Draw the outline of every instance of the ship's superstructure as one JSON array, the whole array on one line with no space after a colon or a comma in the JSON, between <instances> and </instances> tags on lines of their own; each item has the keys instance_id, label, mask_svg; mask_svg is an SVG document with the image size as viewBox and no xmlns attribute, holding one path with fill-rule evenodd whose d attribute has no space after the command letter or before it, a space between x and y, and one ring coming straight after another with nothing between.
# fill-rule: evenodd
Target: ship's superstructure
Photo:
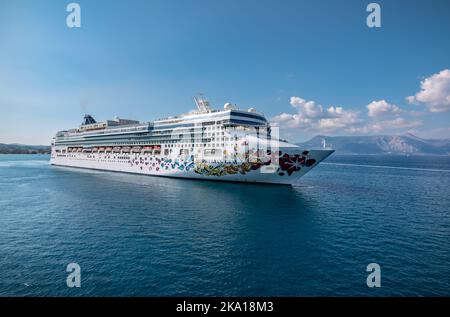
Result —
<instances>
[{"instance_id":1,"label":"ship's superstructure","mask_svg":"<svg viewBox=\"0 0 450 317\"><path fill-rule=\"evenodd\" d=\"M254 109L241 110L228 103L224 105L223 110L212 110L208 101L202 98L194 98L199 111L149 122L142 122L117 118L98 123L91 115L86 115L79 128L58 132L52 141L51 164L56 165L164 176L203 179L284 184L292 184L334 151L329 149L301 149L297 146L278 139L274 134L265 116Z\"/></svg>"}]
</instances>

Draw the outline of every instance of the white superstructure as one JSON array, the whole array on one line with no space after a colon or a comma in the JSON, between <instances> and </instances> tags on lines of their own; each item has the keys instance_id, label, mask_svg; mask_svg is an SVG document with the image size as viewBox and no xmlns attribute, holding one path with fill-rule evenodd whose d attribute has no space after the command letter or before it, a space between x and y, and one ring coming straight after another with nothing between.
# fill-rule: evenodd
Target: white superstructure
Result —
<instances>
[{"instance_id":1,"label":"white superstructure","mask_svg":"<svg viewBox=\"0 0 450 317\"><path fill-rule=\"evenodd\" d=\"M194 98L199 111L149 122L142 122L117 118L103 122L96 122L90 115L86 115L83 122L79 128L58 132L52 141L51 164L56 165L163 176L215 180L285 184L292 184L334 151L330 149L302 149L295 145L280 140L274 136L270 125L264 116L253 108L246 110L240 110L227 102L222 110L212 110L208 101L202 98Z\"/></svg>"}]
</instances>

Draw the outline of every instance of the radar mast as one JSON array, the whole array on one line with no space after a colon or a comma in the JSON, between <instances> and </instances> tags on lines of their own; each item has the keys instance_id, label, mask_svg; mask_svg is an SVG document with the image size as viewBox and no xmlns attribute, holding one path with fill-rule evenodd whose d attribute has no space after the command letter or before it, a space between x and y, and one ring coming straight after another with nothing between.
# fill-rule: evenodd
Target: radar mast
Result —
<instances>
[{"instance_id":1,"label":"radar mast","mask_svg":"<svg viewBox=\"0 0 450 317\"><path fill-rule=\"evenodd\" d=\"M208 100L201 94L197 97L195 97L193 98L197 106L200 113L208 113L212 111Z\"/></svg>"}]
</instances>

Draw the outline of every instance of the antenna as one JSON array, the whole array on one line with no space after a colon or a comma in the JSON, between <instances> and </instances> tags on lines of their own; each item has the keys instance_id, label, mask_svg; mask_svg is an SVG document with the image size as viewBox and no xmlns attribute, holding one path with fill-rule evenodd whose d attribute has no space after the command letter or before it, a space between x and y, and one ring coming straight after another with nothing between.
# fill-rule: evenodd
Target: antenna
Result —
<instances>
[{"instance_id":1,"label":"antenna","mask_svg":"<svg viewBox=\"0 0 450 317\"><path fill-rule=\"evenodd\" d=\"M204 113L208 113L212 110L209 104L209 101L203 97L203 94L199 94L199 96L193 98L199 110L199 112Z\"/></svg>"}]
</instances>

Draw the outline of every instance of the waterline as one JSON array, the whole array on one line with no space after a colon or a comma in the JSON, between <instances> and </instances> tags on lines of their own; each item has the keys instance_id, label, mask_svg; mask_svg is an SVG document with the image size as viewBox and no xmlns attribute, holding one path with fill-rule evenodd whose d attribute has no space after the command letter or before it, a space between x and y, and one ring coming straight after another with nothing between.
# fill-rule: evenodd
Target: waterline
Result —
<instances>
[{"instance_id":1,"label":"waterline","mask_svg":"<svg viewBox=\"0 0 450 317\"><path fill-rule=\"evenodd\" d=\"M323 162L320 164L327 165L345 166L354 167L375 168L393 169L400 170L422 171L431 172L445 172L450 173L450 170L442 169L436 169L420 168L400 167L391 166L373 165L356 164L344 163Z\"/></svg>"}]
</instances>

